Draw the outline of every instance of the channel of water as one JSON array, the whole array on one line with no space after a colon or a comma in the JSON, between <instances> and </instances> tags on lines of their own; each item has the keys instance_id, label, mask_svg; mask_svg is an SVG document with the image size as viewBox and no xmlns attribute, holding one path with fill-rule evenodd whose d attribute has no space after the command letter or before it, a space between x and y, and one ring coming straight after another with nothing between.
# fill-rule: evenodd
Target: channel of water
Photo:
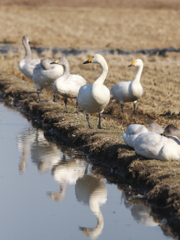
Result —
<instances>
[{"instance_id":1,"label":"channel of water","mask_svg":"<svg viewBox=\"0 0 180 240\"><path fill-rule=\"evenodd\" d=\"M161 228L163 221L157 222L152 218L150 208L145 205L141 199L142 196L137 194L135 198L131 193L131 188L126 192L118 188L116 184L111 184L102 176L93 174L92 166L84 154L77 152L73 149L62 144L47 140L42 130L35 127L17 110L6 106L0 102L0 184L1 196L0 200L1 212L0 224L1 228L0 235L0 239L5 240L17 240L48 239L55 240L59 239L70 240L96 239L100 240L119 239L123 240L136 239L157 240L173 239L165 235Z\"/></svg>"}]
</instances>

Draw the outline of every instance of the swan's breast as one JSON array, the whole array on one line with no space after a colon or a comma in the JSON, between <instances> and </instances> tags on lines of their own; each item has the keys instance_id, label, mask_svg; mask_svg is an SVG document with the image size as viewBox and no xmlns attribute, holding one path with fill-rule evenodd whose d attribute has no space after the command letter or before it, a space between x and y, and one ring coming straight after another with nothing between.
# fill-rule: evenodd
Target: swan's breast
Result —
<instances>
[{"instance_id":1,"label":"swan's breast","mask_svg":"<svg viewBox=\"0 0 180 240\"><path fill-rule=\"evenodd\" d=\"M143 88L140 82L136 82L132 81L131 85L130 85L132 93L132 94L136 99L134 100L136 100L142 96L143 94Z\"/></svg>"},{"instance_id":2,"label":"swan's breast","mask_svg":"<svg viewBox=\"0 0 180 240\"><path fill-rule=\"evenodd\" d=\"M110 99L110 92L108 88L104 85L103 85L99 87L94 87L94 86L93 84L92 91L92 95L94 99L97 103L97 104L102 105L103 110L105 105L106 106L109 103Z\"/></svg>"},{"instance_id":3,"label":"swan's breast","mask_svg":"<svg viewBox=\"0 0 180 240\"><path fill-rule=\"evenodd\" d=\"M129 81L125 82L120 82L115 85L111 88L111 93L115 99L116 100L122 103L125 102L132 102L136 100L140 97L141 97L143 93L143 89L140 83L135 83L132 81Z\"/></svg>"}]
</instances>

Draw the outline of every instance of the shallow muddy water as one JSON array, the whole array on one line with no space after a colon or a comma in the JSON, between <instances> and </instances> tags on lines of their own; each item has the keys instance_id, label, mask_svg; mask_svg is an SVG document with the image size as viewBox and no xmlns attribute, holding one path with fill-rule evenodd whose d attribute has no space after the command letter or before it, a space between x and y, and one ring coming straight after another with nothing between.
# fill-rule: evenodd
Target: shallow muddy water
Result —
<instances>
[{"instance_id":1,"label":"shallow muddy water","mask_svg":"<svg viewBox=\"0 0 180 240\"><path fill-rule=\"evenodd\" d=\"M77 153L71 149L51 141L47 141L42 130L35 128L17 110L6 108L2 102L0 105L0 177L1 179L0 184L1 196L0 200L1 212L0 224L1 228L0 235L0 239L12 240L47 239L64 239L68 240L75 239L81 240L86 239L100 239L104 240L115 239L136 239L157 240L172 239L166 236L161 229L160 223L154 221L148 208L140 201L136 204L131 202L132 197L130 193L119 190L115 184L109 184L105 178L93 174L92 167L87 158L83 154ZM140 198L140 194L136 196Z\"/></svg>"}]
</instances>

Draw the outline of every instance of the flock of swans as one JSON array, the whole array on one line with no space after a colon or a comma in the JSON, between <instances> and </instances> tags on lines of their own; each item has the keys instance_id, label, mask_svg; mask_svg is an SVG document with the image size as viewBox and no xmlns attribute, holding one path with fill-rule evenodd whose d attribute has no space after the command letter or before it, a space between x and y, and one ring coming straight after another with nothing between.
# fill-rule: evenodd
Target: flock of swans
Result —
<instances>
[{"instance_id":1,"label":"flock of swans","mask_svg":"<svg viewBox=\"0 0 180 240\"><path fill-rule=\"evenodd\" d=\"M22 41L25 51L25 55L23 59L18 62L19 70L33 81L36 87L39 101L40 101L40 94L43 88L53 90L54 94L54 101L56 101L56 95L58 94L62 96L65 106L65 112L67 112L67 98L76 98L77 100L76 104L77 112L79 107L84 111L89 128L92 129L89 118L89 114L98 112L99 116L98 128L102 129L101 119L103 111L110 101L110 96L112 95L114 99L120 103L121 111L124 112L124 102L132 102L134 107L133 113L136 113L136 105L138 100L143 94L143 88L140 81L143 68L143 62L141 59L137 59L130 64L129 67L133 66L137 67L137 71L133 81L120 82L116 84L109 90L104 84L108 71L108 64L102 55L96 54L82 64L97 63L101 66L102 70L98 78L94 82L93 84L87 84L87 81L82 76L73 74L70 73L70 69L68 61L64 56L60 57L55 61L48 57L45 57L41 59L31 59L31 49L29 45L29 40L28 36L23 36ZM134 149L136 153L147 158L159 159L160 160L180 160L180 142L178 138L180 129L171 124L163 131L162 127L155 122L151 122L146 127L139 124L133 124L129 125L123 135L123 139L126 144Z\"/></svg>"}]
</instances>

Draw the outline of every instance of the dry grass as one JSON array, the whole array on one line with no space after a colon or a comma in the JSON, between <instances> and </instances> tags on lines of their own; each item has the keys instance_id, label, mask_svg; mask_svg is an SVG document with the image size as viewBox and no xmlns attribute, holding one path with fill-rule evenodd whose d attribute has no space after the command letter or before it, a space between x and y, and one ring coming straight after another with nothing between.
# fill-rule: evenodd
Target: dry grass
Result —
<instances>
[{"instance_id":1,"label":"dry grass","mask_svg":"<svg viewBox=\"0 0 180 240\"><path fill-rule=\"evenodd\" d=\"M180 22L179 20L180 10L166 9L154 9L153 11L150 9L123 9L119 8L115 9L107 8L58 8L36 7L38 8L18 7L14 7L0 7L0 13L1 17L0 22L0 29L1 33L0 42L13 42L17 44L21 44L21 39L23 35L27 34L34 45L42 45L50 47L55 46L65 48L74 48L78 49L89 48L97 48L101 49L108 48L114 48L132 51L133 50L157 48L171 47L180 48L179 40L180 32Z\"/></svg>"}]
</instances>

